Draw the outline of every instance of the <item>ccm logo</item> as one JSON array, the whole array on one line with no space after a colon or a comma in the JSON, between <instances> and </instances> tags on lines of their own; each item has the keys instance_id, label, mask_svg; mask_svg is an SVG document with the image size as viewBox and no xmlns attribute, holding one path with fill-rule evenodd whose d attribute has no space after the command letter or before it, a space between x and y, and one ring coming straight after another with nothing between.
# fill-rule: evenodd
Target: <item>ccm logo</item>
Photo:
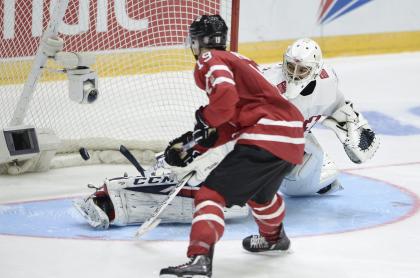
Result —
<instances>
[{"instance_id":1,"label":"ccm logo","mask_svg":"<svg viewBox=\"0 0 420 278\"><path fill-rule=\"evenodd\" d=\"M134 184L136 185L153 184L161 184L174 183L174 180L167 176L153 176L149 177L139 177L134 180Z\"/></svg>"}]
</instances>

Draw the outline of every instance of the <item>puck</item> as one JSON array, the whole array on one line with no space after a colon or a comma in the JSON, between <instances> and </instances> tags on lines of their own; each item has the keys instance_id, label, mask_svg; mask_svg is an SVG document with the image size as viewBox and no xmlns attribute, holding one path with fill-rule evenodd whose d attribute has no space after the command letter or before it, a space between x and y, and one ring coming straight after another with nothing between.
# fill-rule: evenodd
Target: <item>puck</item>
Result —
<instances>
[{"instance_id":1,"label":"puck","mask_svg":"<svg viewBox=\"0 0 420 278\"><path fill-rule=\"evenodd\" d=\"M90 159L90 156L88 150L85 148L83 147L79 149L79 152L82 158L86 161Z\"/></svg>"}]
</instances>

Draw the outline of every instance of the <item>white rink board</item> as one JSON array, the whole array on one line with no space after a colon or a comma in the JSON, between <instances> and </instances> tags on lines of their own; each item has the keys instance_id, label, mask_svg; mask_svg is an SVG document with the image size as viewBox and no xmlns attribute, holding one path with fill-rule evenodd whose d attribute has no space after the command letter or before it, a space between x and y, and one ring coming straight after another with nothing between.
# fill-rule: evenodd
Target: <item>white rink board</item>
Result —
<instances>
[{"instance_id":1,"label":"white rink board","mask_svg":"<svg viewBox=\"0 0 420 278\"><path fill-rule=\"evenodd\" d=\"M390 32L413 31L420 31L420 1L414 0L403 0L399 1L391 0L373 0L355 9L335 20L324 24L319 24L318 19L322 1L306 0L285 0L281 1L275 0L241 0L240 28L239 37L240 42L255 42L292 39L303 37L323 37L345 35L379 33ZM350 4L358 1L334 1Z\"/></svg>"}]
</instances>

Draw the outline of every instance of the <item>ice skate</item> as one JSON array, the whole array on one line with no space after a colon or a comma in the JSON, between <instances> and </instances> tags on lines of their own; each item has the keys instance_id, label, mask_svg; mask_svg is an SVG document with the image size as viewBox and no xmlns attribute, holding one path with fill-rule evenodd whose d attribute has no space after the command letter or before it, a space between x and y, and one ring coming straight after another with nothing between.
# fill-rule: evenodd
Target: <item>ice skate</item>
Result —
<instances>
[{"instance_id":1,"label":"ice skate","mask_svg":"<svg viewBox=\"0 0 420 278\"><path fill-rule=\"evenodd\" d=\"M185 264L173 267L163 268L160 272L160 278L171 278L175 277L196 278L210 278L212 275L212 257L205 255L198 255L191 258L189 262Z\"/></svg>"},{"instance_id":2,"label":"ice skate","mask_svg":"<svg viewBox=\"0 0 420 278\"><path fill-rule=\"evenodd\" d=\"M289 250L290 246L290 241L285 232L282 224L281 223L280 235L278 240L274 242L270 242L266 240L263 236L259 235L252 235L244 238L242 244L244 249L250 252L260 252L275 251L280 252Z\"/></svg>"}]
</instances>

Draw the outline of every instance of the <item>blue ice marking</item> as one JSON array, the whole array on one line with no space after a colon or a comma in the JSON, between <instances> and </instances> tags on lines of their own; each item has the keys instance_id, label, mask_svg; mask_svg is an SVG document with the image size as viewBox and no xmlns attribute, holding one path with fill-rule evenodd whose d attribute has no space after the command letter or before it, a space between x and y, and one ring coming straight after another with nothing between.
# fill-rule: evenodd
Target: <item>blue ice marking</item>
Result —
<instances>
[{"instance_id":1,"label":"blue ice marking","mask_svg":"<svg viewBox=\"0 0 420 278\"><path fill-rule=\"evenodd\" d=\"M369 124L377 134L390 135L399 136L416 135L420 134L420 128L409 124L405 124L385 114L375 111L362 111L363 116L367 119ZM420 107L415 108L410 109L411 114L412 113L420 116ZM316 124L314 128L325 129L329 129L320 124Z\"/></svg>"},{"instance_id":2,"label":"blue ice marking","mask_svg":"<svg viewBox=\"0 0 420 278\"><path fill-rule=\"evenodd\" d=\"M420 116L420 106L416 107L414 107L410 109L409 108L410 113L414 114L415 115Z\"/></svg>"},{"instance_id":3,"label":"blue ice marking","mask_svg":"<svg viewBox=\"0 0 420 278\"><path fill-rule=\"evenodd\" d=\"M420 134L420 128L409 124L404 124L393 118L385 114L375 111L363 111L363 116L368 120L369 124L373 129L376 133L381 134L388 135L401 136L412 135L416 135Z\"/></svg>"},{"instance_id":4,"label":"blue ice marking","mask_svg":"<svg viewBox=\"0 0 420 278\"><path fill-rule=\"evenodd\" d=\"M291 237L315 235L348 231L372 227L395 221L409 214L413 209L416 203L416 198L398 188L383 182L346 174L341 174L340 179L345 189L334 195L296 198L285 198L287 210L285 222L286 231ZM72 206L72 199L59 199L61 200L39 201L25 203L0 205L0 234L9 234L27 236L69 238L87 238L109 240L132 240L138 226L120 227L114 227L104 231L98 231L91 228ZM188 240L190 224L162 224L144 236L144 240ZM251 216L245 219L227 221L224 239L237 240L257 232L256 226Z\"/></svg>"}]
</instances>

